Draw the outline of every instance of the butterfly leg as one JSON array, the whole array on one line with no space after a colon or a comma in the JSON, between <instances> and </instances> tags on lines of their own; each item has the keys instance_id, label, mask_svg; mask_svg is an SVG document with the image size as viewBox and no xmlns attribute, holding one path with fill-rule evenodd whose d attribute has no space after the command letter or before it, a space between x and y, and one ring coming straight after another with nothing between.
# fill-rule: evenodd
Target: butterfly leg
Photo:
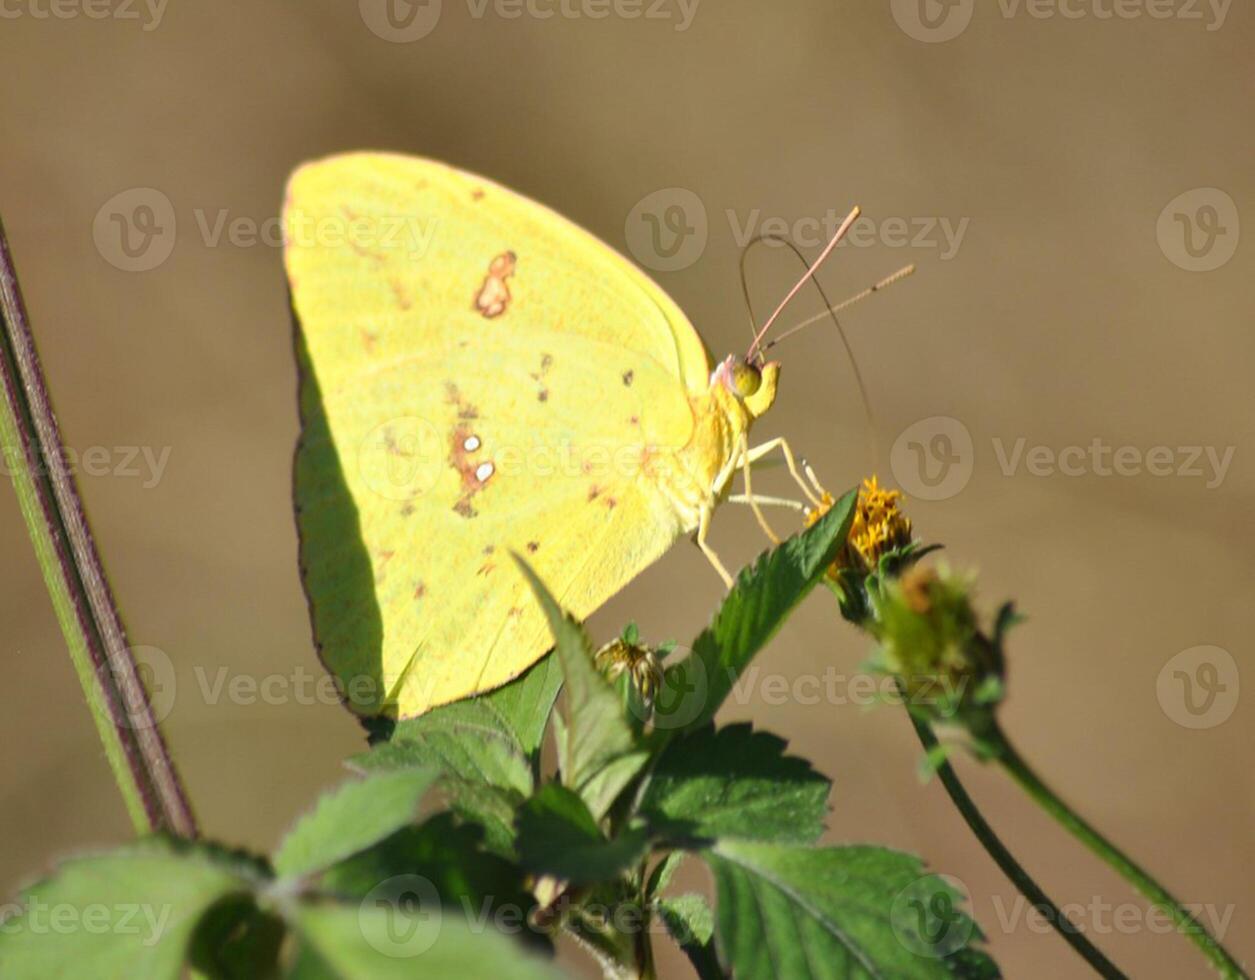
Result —
<instances>
[{"instance_id":1,"label":"butterfly leg","mask_svg":"<svg viewBox=\"0 0 1255 980\"><path fill-rule=\"evenodd\" d=\"M764 516L758 502L753 493L752 482L750 452L743 436L739 449L741 459L745 485L745 497L759 525L773 545L779 545L781 541Z\"/></svg>"},{"instance_id":2,"label":"butterfly leg","mask_svg":"<svg viewBox=\"0 0 1255 980\"><path fill-rule=\"evenodd\" d=\"M802 513L806 510L805 506L798 501L787 498L759 495L755 494L752 499L748 494L733 494L727 498L727 502L747 505L754 501L761 506L771 506L786 507Z\"/></svg>"},{"instance_id":3,"label":"butterfly leg","mask_svg":"<svg viewBox=\"0 0 1255 980\"><path fill-rule=\"evenodd\" d=\"M749 465L778 449L782 452L791 475L802 491L807 500L815 507L820 507L821 503L800 473L791 449L788 443L783 437L778 437L756 447L749 448L745 455L745 463L747 470Z\"/></svg>"},{"instance_id":4,"label":"butterfly leg","mask_svg":"<svg viewBox=\"0 0 1255 980\"><path fill-rule=\"evenodd\" d=\"M700 513L698 529L696 535L696 543L721 577L728 589L732 588L734 581L714 551L706 541L713 509L709 507L703 507Z\"/></svg>"}]
</instances>

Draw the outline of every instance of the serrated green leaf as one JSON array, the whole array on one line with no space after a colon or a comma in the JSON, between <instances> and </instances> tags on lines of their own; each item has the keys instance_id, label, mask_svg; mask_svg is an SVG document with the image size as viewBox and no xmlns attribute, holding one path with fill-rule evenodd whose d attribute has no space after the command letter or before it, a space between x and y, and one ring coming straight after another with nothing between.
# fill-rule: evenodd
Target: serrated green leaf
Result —
<instances>
[{"instance_id":1,"label":"serrated green leaf","mask_svg":"<svg viewBox=\"0 0 1255 980\"><path fill-rule=\"evenodd\" d=\"M689 959L700 980L724 980L726 974L720 967L712 942L714 925L713 914L703 895L691 893L657 900L654 905L655 910L668 932Z\"/></svg>"},{"instance_id":2,"label":"serrated green leaf","mask_svg":"<svg viewBox=\"0 0 1255 980\"><path fill-rule=\"evenodd\" d=\"M593 663L593 651L583 628L563 611L527 563L515 556L520 567L530 583L547 618L555 640L555 648L564 676L566 699L564 751L560 759L562 781L582 794L589 791L595 777L610 764L616 763L620 774L624 766L619 760L634 753L636 742L632 728L624 717L619 695ZM599 820L609 802L604 782L591 787L595 790L584 797Z\"/></svg>"},{"instance_id":3,"label":"serrated green leaf","mask_svg":"<svg viewBox=\"0 0 1255 980\"><path fill-rule=\"evenodd\" d=\"M717 894L716 931L721 958L740 980L880 978L899 980L931 980L956 976L998 977L993 961L972 945L981 936L973 921L958 908L958 894L938 876L923 876L920 862L912 856L876 847L816 848L726 840L700 854L714 873Z\"/></svg>"},{"instance_id":4,"label":"serrated green leaf","mask_svg":"<svg viewBox=\"0 0 1255 980\"><path fill-rule=\"evenodd\" d=\"M446 797L449 808L461 818L480 827L484 833L483 847L491 852L509 860L514 860L514 818L517 807L522 801L513 793L483 783L463 781L452 777L443 777L439 784Z\"/></svg>"},{"instance_id":5,"label":"serrated green leaf","mask_svg":"<svg viewBox=\"0 0 1255 980\"><path fill-rule=\"evenodd\" d=\"M522 924L536 901L524 887L522 873L515 864L483 849L483 831L477 826L459 823L452 813L445 812L433 816L420 825L405 827L367 850L353 856L325 871L319 890L343 898L366 899L386 881L417 875L432 886L442 906L468 918L503 910Z\"/></svg>"},{"instance_id":6,"label":"serrated green leaf","mask_svg":"<svg viewBox=\"0 0 1255 980\"><path fill-rule=\"evenodd\" d=\"M412 821L423 796L438 776L436 769L407 769L377 774L347 782L321 798L315 808L299 820L282 842L274 858L275 869L282 876L293 877L316 872L371 846Z\"/></svg>"},{"instance_id":7,"label":"serrated green leaf","mask_svg":"<svg viewBox=\"0 0 1255 980\"><path fill-rule=\"evenodd\" d=\"M390 740L350 759L350 764L364 772L431 767L470 782L478 782L512 791L523 799L533 790L533 768L521 745L486 699L471 699L438 708L422 716L398 723Z\"/></svg>"},{"instance_id":8,"label":"serrated green leaf","mask_svg":"<svg viewBox=\"0 0 1255 980\"><path fill-rule=\"evenodd\" d=\"M691 731L711 722L742 672L802 599L819 582L845 542L853 516L858 491L852 490L843 496L816 524L759 557L753 564L742 570L709 627L693 642L691 655L666 669L663 688L655 704L654 726L671 731Z\"/></svg>"},{"instance_id":9,"label":"serrated green leaf","mask_svg":"<svg viewBox=\"0 0 1255 980\"><path fill-rule=\"evenodd\" d=\"M508 977L512 980L560 980L562 974L548 962L528 952L503 935L439 910L411 909L385 902L349 906L329 903L304 904L296 917L301 940L299 958L289 975L290 980L409 980L416 977Z\"/></svg>"},{"instance_id":10,"label":"serrated green leaf","mask_svg":"<svg viewBox=\"0 0 1255 980\"><path fill-rule=\"evenodd\" d=\"M632 866L644 856L648 846L648 836L643 828L628 828L611 841L605 837L583 799L569 788L551 782L543 787L519 809L516 821L517 847L520 865L529 872L547 875L577 884L606 881Z\"/></svg>"},{"instance_id":11,"label":"serrated green leaf","mask_svg":"<svg viewBox=\"0 0 1255 980\"><path fill-rule=\"evenodd\" d=\"M762 840L812 842L822 835L831 783L804 759L785 755L786 741L766 732L754 732L748 723L740 723L715 730L710 726L671 741L651 772L638 810L657 833L673 840L697 841L725 837Z\"/></svg>"},{"instance_id":12,"label":"serrated green leaf","mask_svg":"<svg viewBox=\"0 0 1255 980\"><path fill-rule=\"evenodd\" d=\"M68 860L52 875L26 890L15 904L19 913L0 924L0 975L7 980L65 980L84 976L85 964L91 964L92 976L111 978L137 977L178 980L199 924L215 905L234 896L247 897L265 880L256 865L220 849L157 837L108 853Z\"/></svg>"},{"instance_id":13,"label":"serrated green leaf","mask_svg":"<svg viewBox=\"0 0 1255 980\"><path fill-rule=\"evenodd\" d=\"M491 693L441 706L417 718L403 720L387 727L387 742L380 737L371 750L349 759L350 764L362 771L432 766L468 782L479 782L515 792L520 799L531 794L538 769L540 744L562 681L562 670L554 657L547 655L511 682Z\"/></svg>"}]
</instances>

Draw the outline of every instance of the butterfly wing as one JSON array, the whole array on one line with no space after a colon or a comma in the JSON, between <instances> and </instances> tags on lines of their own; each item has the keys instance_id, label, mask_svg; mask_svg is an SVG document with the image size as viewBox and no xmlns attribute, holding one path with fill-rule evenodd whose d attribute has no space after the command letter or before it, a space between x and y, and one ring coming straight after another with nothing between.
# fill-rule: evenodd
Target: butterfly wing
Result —
<instances>
[{"instance_id":1,"label":"butterfly wing","mask_svg":"<svg viewBox=\"0 0 1255 980\"><path fill-rule=\"evenodd\" d=\"M694 423L690 396L704 391L711 366L697 333L664 293L625 259L554 213L486 180L426 160L357 153L304 166L293 175L284 208L285 256L299 333L302 433L295 470L302 573L322 657L339 680L349 705L367 715L394 707L403 718L504 683L535 661L549 647L548 630L509 554L522 554L574 614L585 617L667 549L681 531L681 522L649 476L651 460L688 442Z\"/></svg>"}]
</instances>

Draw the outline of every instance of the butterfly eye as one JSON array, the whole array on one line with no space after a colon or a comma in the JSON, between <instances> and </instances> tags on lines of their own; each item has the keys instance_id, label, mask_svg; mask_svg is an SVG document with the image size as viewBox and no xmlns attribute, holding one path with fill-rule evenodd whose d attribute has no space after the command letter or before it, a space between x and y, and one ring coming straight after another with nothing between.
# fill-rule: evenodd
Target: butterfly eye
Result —
<instances>
[{"instance_id":1,"label":"butterfly eye","mask_svg":"<svg viewBox=\"0 0 1255 980\"><path fill-rule=\"evenodd\" d=\"M733 388L738 397L745 398L752 396L759 390L763 379L758 368L750 363L737 360L732 369L732 382Z\"/></svg>"}]
</instances>

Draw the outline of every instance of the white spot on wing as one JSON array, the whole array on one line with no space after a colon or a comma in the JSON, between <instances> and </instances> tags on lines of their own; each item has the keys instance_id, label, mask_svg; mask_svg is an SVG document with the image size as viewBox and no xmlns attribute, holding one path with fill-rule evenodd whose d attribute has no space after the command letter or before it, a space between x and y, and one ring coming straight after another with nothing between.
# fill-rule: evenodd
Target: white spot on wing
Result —
<instances>
[{"instance_id":1,"label":"white spot on wing","mask_svg":"<svg viewBox=\"0 0 1255 980\"><path fill-rule=\"evenodd\" d=\"M470 435L465 440L463 444L463 449L468 452L473 452L480 448L481 442L478 436L474 435Z\"/></svg>"},{"instance_id":2,"label":"white spot on wing","mask_svg":"<svg viewBox=\"0 0 1255 980\"><path fill-rule=\"evenodd\" d=\"M493 475L495 468L491 462L484 462L479 465L475 472L476 479L481 483L485 482Z\"/></svg>"}]
</instances>

